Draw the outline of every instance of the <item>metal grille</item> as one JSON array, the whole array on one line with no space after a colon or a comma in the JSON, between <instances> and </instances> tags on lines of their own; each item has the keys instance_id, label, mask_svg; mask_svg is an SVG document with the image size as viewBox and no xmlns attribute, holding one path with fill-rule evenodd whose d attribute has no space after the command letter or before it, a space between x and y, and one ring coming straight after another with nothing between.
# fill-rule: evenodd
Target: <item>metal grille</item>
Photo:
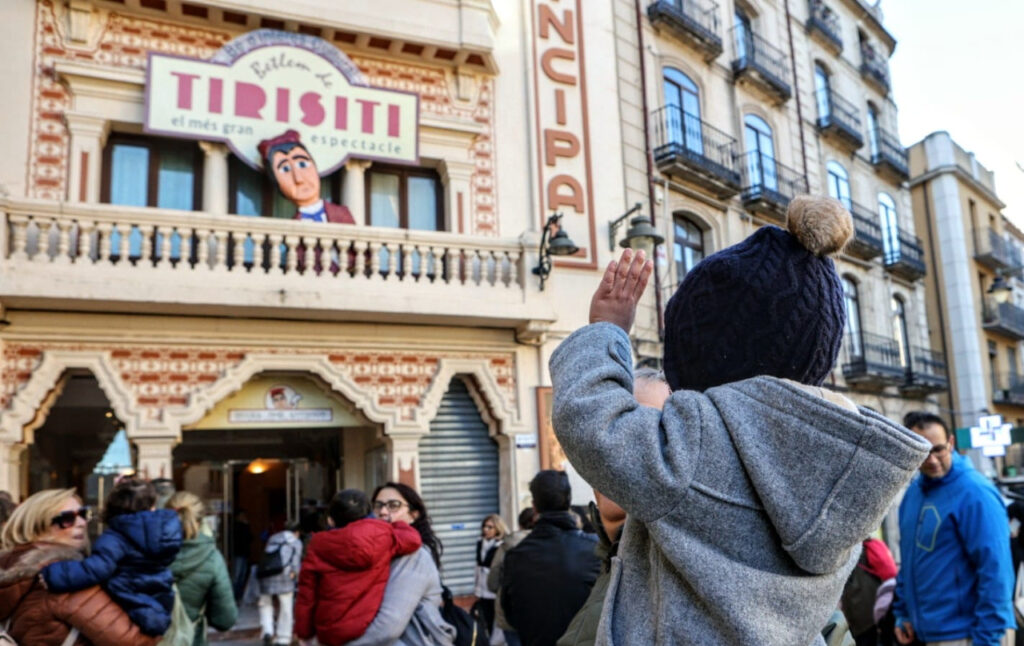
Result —
<instances>
[{"instance_id":1,"label":"metal grille","mask_svg":"<svg viewBox=\"0 0 1024 646\"><path fill-rule=\"evenodd\" d=\"M480 525L486 515L499 512L499 457L497 443L493 440L464 382L459 379L453 379L442 401L437 415L430 425L430 433L421 440L419 450L421 484L420 491L432 520L433 529L443 543L442 579L455 595L470 594L474 591L475 547L480 534Z\"/></svg>"}]
</instances>

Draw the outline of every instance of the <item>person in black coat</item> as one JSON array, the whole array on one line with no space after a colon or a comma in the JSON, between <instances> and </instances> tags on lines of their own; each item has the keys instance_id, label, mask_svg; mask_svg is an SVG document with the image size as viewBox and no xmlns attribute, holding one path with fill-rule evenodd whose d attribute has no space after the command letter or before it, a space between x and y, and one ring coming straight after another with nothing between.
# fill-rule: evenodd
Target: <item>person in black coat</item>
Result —
<instances>
[{"instance_id":1,"label":"person in black coat","mask_svg":"<svg viewBox=\"0 0 1024 646\"><path fill-rule=\"evenodd\" d=\"M585 601L600 572L600 562L595 552L596 536L578 530L575 516L570 512L571 490L567 475L562 471L546 470L538 473L530 484L534 507L540 515L537 525L517 546L505 554L501 578L501 601L507 620L517 631L524 646L554 646Z\"/></svg>"}]
</instances>

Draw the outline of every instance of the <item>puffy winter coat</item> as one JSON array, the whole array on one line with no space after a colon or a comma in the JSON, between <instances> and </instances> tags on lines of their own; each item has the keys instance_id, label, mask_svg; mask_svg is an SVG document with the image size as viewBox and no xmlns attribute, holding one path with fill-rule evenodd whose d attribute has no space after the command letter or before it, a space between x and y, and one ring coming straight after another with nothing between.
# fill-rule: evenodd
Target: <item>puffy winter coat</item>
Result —
<instances>
[{"instance_id":1,"label":"puffy winter coat","mask_svg":"<svg viewBox=\"0 0 1024 646\"><path fill-rule=\"evenodd\" d=\"M42 571L49 590L56 592L70 592L101 584L110 596L126 610L130 618L148 635L163 635L170 625L170 613L174 603L173 582L170 566L178 552L182 541L182 529L176 512L167 509L143 511L118 516L110 520L107 530L95 541L91 556L79 561L65 561L51 564Z\"/></svg>"},{"instance_id":2,"label":"puffy winter coat","mask_svg":"<svg viewBox=\"0 0 1024 646\"><path fill-rule=\"evenodd\" d=\"M79 646L152 646L158 640L142 633L123 610L98 585L72 593L57 593L44 589L36 579L42 567L50 562L83 558L78 551L61 544L45 542L37 542L19 546L0 553L0 623L12 618L8 632L19 644L37 646L60 646L73 627L79 629L80 637L75 643Z\"/></svg>"},{"instance_id":3,"label":"puffy winter coat","mask_svg":"<svg viewBox=\"0 0 1024 646\"><path fill-rule=\"evenodd\" d=\"M295 607L295 634L302 639L309 639L315 635L320 643L329 646L340 645L359 637L371 623L381 604L389 576L391 559L413 553L422 545L421 537L417 531L405 523L391 523L369 518L354 522L342 528L320 532L312 537L300 570L298 592Z\"/></svg>"},{"instance_id":4,"label":"puffy winter coat","mask_svg":"<svg viewBox=\"0 0 1024 646\"><path fill-rule=\"evenodd\" d=\"M207 642L207 624L221 631L230 629L236 621L238 612L233 593L231 581L223 558L217 550L212 537L200 533L196 538L184 541L176 559L170 567L183 604L190 619L195 622L199 617L201 609L205 606L204 621L199 623L193 646L205 646Z\"/></svg>"}]
</instances>

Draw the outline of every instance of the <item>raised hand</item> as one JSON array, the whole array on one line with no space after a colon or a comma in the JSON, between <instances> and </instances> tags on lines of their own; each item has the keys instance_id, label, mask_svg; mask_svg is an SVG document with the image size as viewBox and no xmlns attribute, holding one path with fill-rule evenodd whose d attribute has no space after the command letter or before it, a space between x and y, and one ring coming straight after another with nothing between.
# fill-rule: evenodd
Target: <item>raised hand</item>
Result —
<instances>
[{"instance_id":1,"label":"raised hand","mask_svg":"<svg viewBox=\"0 0 1024 646\"><path fill-rule=\"evenodd\" d=\"M616 324L628 333L632 326L635 316L636 307L653 271L653 262L647 260L644 252L640 251L634 256L632 249L625 249L618 261L611 261L591 301L589 319L591 323L604 321Z\"/></svg>"}]
</instances>

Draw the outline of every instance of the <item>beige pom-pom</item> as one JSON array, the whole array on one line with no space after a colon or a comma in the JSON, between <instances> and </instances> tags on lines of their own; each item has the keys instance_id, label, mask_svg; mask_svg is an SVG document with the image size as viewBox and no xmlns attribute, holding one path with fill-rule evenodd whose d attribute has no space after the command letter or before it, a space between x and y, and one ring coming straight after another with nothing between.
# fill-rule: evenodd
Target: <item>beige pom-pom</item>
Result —
<instances>
[{"instance_id":1,"label":"beige pom-pom","mask_svg":"<svg viewBox=\"0 0 1024 646\"><path fill-rule=\"evenodd\" d=\"M790 202L787 212L787 228L805 248L820 257L840 251L853 235L853 224L851 215L841 202L830 197L810 195L798 195Z\"/></svg>"}]
</instances>

